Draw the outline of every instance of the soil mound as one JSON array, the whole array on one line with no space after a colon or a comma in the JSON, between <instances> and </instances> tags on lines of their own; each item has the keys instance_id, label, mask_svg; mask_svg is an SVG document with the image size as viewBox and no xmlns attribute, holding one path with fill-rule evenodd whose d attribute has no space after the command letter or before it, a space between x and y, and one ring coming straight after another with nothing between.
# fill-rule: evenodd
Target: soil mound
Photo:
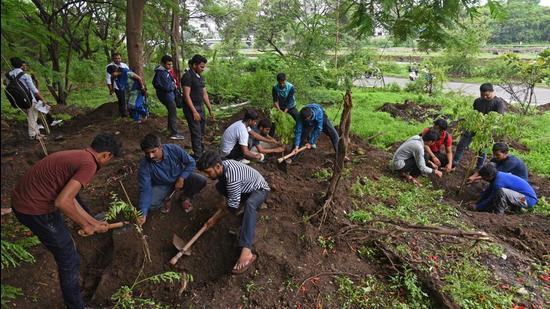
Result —
<instances>
[{"instance_id":1,"label":"soil mound","mask_svg":"<svg viewBox=\"0 0 550 309\"><path fill-rule=\"evenodd\" d=\"M547 104L539 105L538 104L537 109L542 112L550 111L550 103L545 103Z\"/></svg>"},{"instance_id":2,"label":"soil mound","mask_svg":"<svg viewBox=\"0 0 550 309\"><path fill-rule=\"evenodd\" d=\"M441 107L437 105L419 105L412 101L406 100L403 104L397 103L385 103L378 110L383 112L387 112L395 118L400 118L409 122L423 122L430 119L435 119L443 115L439 112Z\"/></svg>"}]
</instances>

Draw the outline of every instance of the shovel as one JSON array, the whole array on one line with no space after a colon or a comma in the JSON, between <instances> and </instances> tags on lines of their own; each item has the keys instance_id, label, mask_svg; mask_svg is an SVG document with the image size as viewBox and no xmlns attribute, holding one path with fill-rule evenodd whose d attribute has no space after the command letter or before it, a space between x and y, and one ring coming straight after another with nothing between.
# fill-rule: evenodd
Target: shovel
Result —
<instances>
[{"instance_id":1,"label":"shovel","mask_svg":"<svg viewBox=\"0 0 550 309\"><path fill-rule=\"evenodd\" d=\"M129 224L129 222L118 222L114 223L108 224L108 230L120 228L127 224ZM78 231L79 236L86 237L90 236L90 235L85 233L84 230L80 229Z\"/></svg>"},{"instance_id":2,"label":"shovel","mask_svg":"<svg viewBox=\"0 0 550 309\"><path fill-rule=\"evenodd\" d=\"M185 244L183 240L175 234L173 236L172 243L179 251L170 261L170 265L175 265L178 261L183 255L189 256L191 253L190 248L198 238L212 226L208 223L209 219L195 235L194 235L190 241ZM217 218L222 213L222 209L218 209L214 215L210 219Z\"/></svg>"},{"instance_id":3,"label":"shovel","mask_svg":"<svg viewBox=\"0 0 550 309\"><path fill-rule=\"evenodd\" d=\"M294 153L287 154L287 155L282 157L277 160L278 164L278 168L284 171L285 173L287 170L288 164L291 164L287 160L295 156L299 153L303 151L308 148L305 146L303 146L300 148Z\"/></svg>"}]
</instances>

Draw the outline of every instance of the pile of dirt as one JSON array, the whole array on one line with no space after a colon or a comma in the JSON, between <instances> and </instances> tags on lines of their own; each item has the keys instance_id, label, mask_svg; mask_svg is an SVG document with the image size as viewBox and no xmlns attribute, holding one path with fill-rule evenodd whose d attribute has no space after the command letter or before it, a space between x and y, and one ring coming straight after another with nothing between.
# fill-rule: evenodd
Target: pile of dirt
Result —
<instances>
[{"instance_id":1,"label":"pile of dirt","mask_svg":"<svg viewBox=\"0 0 550 309\"><path fill-rule=\"evenodd\" d=\"M264 163L251 165L263 174L272 189L266 203L267 208L258 211L255 244L255 251L259 258L249 272L240 276L231 276L231 269L238 256L237 238L241 217L228 216L202 236L193 247L191 256L184 256L174 268L168 262L177 251L170 242L174 233L186 240L190 239L215 211L215 206L222 201L211 181L193 200L194 210L187 214L175 200L170 214L154 211L150 214L144 227L152 262L144 264L142 278L168 271L192 274L194 282L180 295L180 284L144 284L137 287L134 294L174 306L191 307L232 308L244 305L253 308L315 307L321 295L334 294L338 288L331 276L351 273L359 278L371 275L383 281L396 272L392 264L383 257L376 263L357 258L357 249L346 242L336 242L331 250L321 248L318 243L319 235L330 237L349 224L345 214L355 209L348 192L357 178L366 176L375 180L382 175L393 176L386 167L392 153L372 148L359 138L352 136L349 175L343 178L333 208L332 215L319 230L316 217L309 221L303 219L319 209L328 183L315 178L313 174L320 169L332 167L334 155L330 141L322 134L316 151L306 151L285 171L278 168L276 158L270 158ZM165 142L169 142L164 118L151 118L140 125L128 119L114 120L118 112L116 104L108 103L91 112L81 115L55 131L66 136L62 141L46 140L49 152L86 147L98 132L117 132L123 141L123 156L100 170L95 178L82 192L82 197L94 214L108 209L111 192L125 197L118 180L123 182L133 205L138 204L137 165L142 156L139 146L140 138L151 131L160 134ZM121 285L131 285L140 272L144 257L140 235L132 228L89 237L79 237L73 225L73 236L81 257L82 288L86 300L95 306L112 307L110 297ZM25 296L14 302L20 308L39 307L62 307L55 263L52 256L41 245L31 249L38 262L14 269L3 270L3 282L23 288ZM510 217L466 212L473 224L497 236L504 242L527 254L537 257L544 256L550 246L548 218L535 215ZM16 135L4 142L2 152L18 152L17 156L2 157L2 207L9 205L9 193L18 179L35 162L41 158L41 147L36 143L19 141ZM465 172L455 172L440 180L434 178L434 183L447 191L446 199L455 202L465 214L465 201L473 199L483 188L470 186L460 195L456 195L456 187ZM215 122L209 121L205 143L208 148L215 148L223 127L242 117L242 111L227 119ZM408 108L401 109L409 119L417 120L427 109L413 103L406 103L410 108L418 107L425 111L408 114ZM186 139L180 145L189 149L187 126L181 123ZM550 189L548 179L539 179L537 185ZM465 161L471 158L468 152Z\"/></svg>"},{"instance_id":2,"label":"pile of dirt","mask_svg":"<svg viewBox=\"0 0 550 309\"><path fill-rule=\"evenodd\" d=\"M538 105L537 108L539 111L543 112L550 111L550 103L545 103L547 104Z\"/></svg>"},{"instance_id":3,"label":"pile of dirt","mask_svg":"<svg viewBox=\"0 0 550 309\"><path fill-rule=\"evenodd\" d=\"M437 105L419 105L412 101L406 100L403 104L395 103L384 103L378 110L383 112L387 112L395 118L399 118L405 120L409 122L423 122L427 120L433 120L443 115L439 112L441 107Z\"/></svg>"}]
</instances>

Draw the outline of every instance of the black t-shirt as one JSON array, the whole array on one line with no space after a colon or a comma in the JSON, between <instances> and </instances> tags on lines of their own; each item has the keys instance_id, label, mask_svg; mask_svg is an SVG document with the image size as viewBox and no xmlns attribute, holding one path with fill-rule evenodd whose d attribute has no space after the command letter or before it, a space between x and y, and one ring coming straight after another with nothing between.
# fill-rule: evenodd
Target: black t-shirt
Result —
<instances>
[{"instance_id":1,"label":"black t-shirt","mask_svg":"<svg viewBox=\"0 0 550 309\"><path fill-rule=\"evenodd\" d=\"M181 77L181 81L182 87L190 87L191 91L190 92L190 97L197 111L202 111L203 109L204 101L203 97L203 93L205 86L205 82L202 76L195 73L192 69L188 69Z\"/></svg>"},{"instance_id":2,"label":"black t-shirt","mask_svg":"<svg viewBox=\"0 0 550 309\"><path fill-rule=\"evenodd\" d=\"M480 98L475 99L473 106L475 110L476 110L484 114L487 114L492 111L497 113L504 114L506 107L506 103L502 98L498 97L495 96L494 98L488 101L484 100Z\"/></svg>"}]
</instances>

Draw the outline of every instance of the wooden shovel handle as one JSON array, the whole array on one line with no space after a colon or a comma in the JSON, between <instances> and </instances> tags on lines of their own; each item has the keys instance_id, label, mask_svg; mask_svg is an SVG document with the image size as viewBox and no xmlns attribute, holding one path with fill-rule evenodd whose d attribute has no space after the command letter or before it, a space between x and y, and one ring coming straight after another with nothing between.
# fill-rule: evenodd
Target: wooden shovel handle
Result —
<instances>
[{"instance_id":1,"label":"wooden shovel handle","mask_svg":"<svg viewBox=\"0 0 550 309\"><path fill-rule=\"evenodd\" d=\"M126 222L118 222L114 223L108 224L108 230L119 228L123 227L125 223ZM86 237L91 235L85 233L84 230L80 229L78 231L79 236Z\"/></svg>"},{"instance_id":2,"label":"wooden shovel handle","mask_svg":"<svg viewBox=\"0 0 550 309\"><path fill-rule=\"evenodd\" d=\"M292 157L293 156L308 148L305 146L303 146L296 151L297 152L291 153L278 159L278 163L282 163L285 160Z\"/></svg>"},{"instance_id":3,"label":"wooden shovel handle","mask_svg":"<svg viewBox=\"0 0 550 309\"><path fill-rule=\"evenodd\" d=\"M170 261L170 265L175 265L182 256L184 252L189 250L189 249L199 237L211 227L208 223L211 219L218 217L222 211L221 209L218 209L214 215L210 218L192 238Z\"/></svg>"}]
</instances>

